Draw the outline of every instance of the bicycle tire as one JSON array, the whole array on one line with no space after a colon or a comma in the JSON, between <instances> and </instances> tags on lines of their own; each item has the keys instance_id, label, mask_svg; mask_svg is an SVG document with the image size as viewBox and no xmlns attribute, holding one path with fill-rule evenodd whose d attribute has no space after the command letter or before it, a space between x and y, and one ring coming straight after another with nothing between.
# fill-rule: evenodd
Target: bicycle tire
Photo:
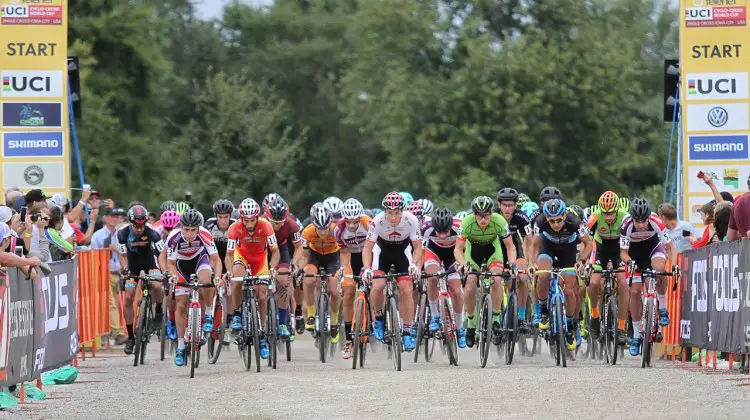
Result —
<instances>
[{"instance_id":1,"label":"bicycle tire","mask_svg":"<svg viewBox=\"0 0 750 420\"><path fill-rule=\"evenodd\" d=\"M154 316L153 310L149 302L147 306L147 316L144 321L143 326L143 336L142 343L140 351L140 364L143 365L145 361L147 345L150 339L152 332L152 328Z\"/></svg>"},{"instance_id":2,"label":"bicycle tire","mask_svg":"<svg viewBox=\"0 0 750 420\"><path fill-rule=\"evenodd\" d=\"M479 322L477 326L479 351L480 351L480 364L482 368L486 367L489 356L490 347L492 339L492 297L488 292L483 298L479 316Z\"/></svg>"},{"instance_id":3,"label":"bicycle tire","mask_svg":"<svg viewBox=\"0 0 750 420\"><path fill-rule=\"evenodd\" d=\"M647 298L644 331L642 335L642 368L650 367L651 363L651 353L653 346L652 336L654 329L655 305L655 301L653 297Z\"/></svg>"},{"instance_id":4,"label":"bicycle tire","mask_svg":"<svg viewBox=\"0 0 750 420\"><path fill-rule=\"evenodd\" d=\"M529 334L532 341L532 345L528 355L532 357L536 354L538 349L540 350L541 346L538 341L539 339L538 329L532 325L534 324L528 321L528 317L531 316L533 317L534 309L531 293L527 297L526 303L527 311L526 309L527 323L529 331L528 336ZM528 351L528 345L527 348Z\"/></svg>"},{"instance_id":5,"label":"bicycle tire","mask_svg":"<svg viewBox=\"0 0 750 420\"><path fill-rule=\"evenodd\" d=\"M393 356L394 369L401 372L402 368L401 358L403 349L402 344L402 334L400 326L400 317L397 304L395 297L391 297L389 300L389 309L387 322L389 325L388 331L391 335L391 345Z\"/></svg>"},{"instance_id":6,"label":"bicycle tire","mask_svg":"<svg viewBox=\"0 0 750 420\"><path fill-rule=\"evenodd\" d=\"M505 361L506 365L512 364L515 350L515 345L517 338L518 323L517 308L517 297L516 293L511 293L508 297L508 302L506 310L506 316L504 317L505 347Z\"/></svg>"},{"instance_id":7,"label":"bicycle tire","mask_svg":"<svg viewBox=\"0 0 750 420\"><path fill-rule=\"evenodd\" d=\"M138 307L138 312L135 325L137 329L134 332L134 348L133 352L134 358L133 366L138 366L141 355L141 350L144 330L145 330L144 326L146 319L147 314L146 309L148 298L144 296L141 300Z\"/></svg>"},{"instance_id":8,"label":"bicycle tire","mask_svg":"<svg viewBox=\"0 0 750 420\"><path fill-rule=\"evenodd\" d=\"M269 344L269 351L268 366L273 369L277 369L278 348L277 350L278 336L278 321L275 298L270 294L267 300L266 337Z\"/></svg>"},{"instance_id":9,"label":"bicycle tire","mask_svg":"<svg viewBox=\"0 0 750 420\"><path fill-rule=\"evenodd\" d=\"M200 311L196 308L189 308L189 327L191 335L189 344L190 348L190 378L194 378L194 371L198 366L199 348L194 344L201 339L199 338L200 330Z\"/></svg>"},{"instance_id":10,"label":"bicycle tire","mask_svg":"<svg viewBox=\"0 0 750 420\"><path fill-rule=\"evenodd\" d=\"M254 353L256 365L256 372L260 372L261 368L260 361L261 360L260 353L260 331L261 327L260 320L260 315L255 298L250 299L250 311L252 323L252 337L253 339L252 344L254 348Z\"/></svg>"},{"instance_id":11,"label":"bicycle tire","mask_svg":"<svg viewBox=\"0 0 750 420\"><path fill-rule=\"evenodd\" d=\"M417 307L415 312L416 314L415 320L416 324L416 343L414 353L414 363L417 363L420 353L421 346L423 338L428 337L425 333L425 314L427 302L427 297L426 293L420 293Z\"/></svg>"},{"instance_id":12,"label":"bicycle tire","mask_svg":"<svg viewBox=\"0 0 750 420\"><path fill-rule=\"evenodd\" d=\"M555 299L554 308L555 314L556 336L557 349L556 354L556 364L565 367L567 366L565 332L563 326L563 318L562 299Z\"/></svg>"},{"instance_id":13,"label":"bicycle tire","mask_svg":"<svg viewBox=\"0 0 750 420\"><path fill-rule=\"evenodd\" d=\"M360 350L362 334L361 329L363 322L362 318L363 314L363 310L364 302L362 299L357 299L355 306L355 314L353 326L352 355L352 369L356 370L358 362L358 358Z\"/></svg>"},{"instance_id":14,"label":"bicycle tire","mask_svg":"<svg viewBox=\"0 0 750 420\"><path fill-rule=\"evenodd\" d=\"M368 300L364 300L364 321L363 329L364 337L360 339L361 346L360 351L359 364L360 362L360 368L364 368L369 340L372 333L372 314L370 305Z\"/></svg>"},{"instance_id":15,"label":"bicycle tire","mask_svg":"<svg viewBox=\"0 0 750 420\"><path fill-rule=\"evenodd\" d=\"M207 338L207 346L208 364L214 364L217 362L223 346L222 342L224 337L226 321L225 323L227 303L225 295L220 298L216 294L215 297L213 307L214 330Z\"/></svg>"},{"instance_id":16,"label":"bicycle tire","mask_svg":"<svg viewBox=\"0 0 750 420\"><path fill-rule=\"evenodd\" d=\"M284 340L285 344L286 361L291 361L292 349L291 350L292 337L295 333L294 316L294 306L292 299L290 298L289 302L287 318L286 323L291 337L288 337Z\"/></svg>"},{"instance_id":17,"label":"bicycle tire","mask_svg":"<svg viewBox=\"0 0 750 420\"><path fill-rule=\"evenodd\" d=\"M440 312L443 318L442 329L442 339L446 346L449 364L456 366L458 365L458 356L457 333L455 326L455 322L452 304L449 297L443 296L440 299Z\"/></svg>"},{"instance_id":18,"label":"bicycle tire","mask_svg":"<svg viewBox=\"0 0 750 420\"><path fill-rule=\"evenodd\" d=\"M246 371L250 370L252 362L252 358L250 354L250 344L249 340L251 335L250 327L251 323L249 303L246 302L242 304L242 328L237 341L239 351ZM247 295L246 298L250 299Z\"/></svg>"},{"instance_id":19,"label":"bicycle tire","mask_svg":"<svg viewBox=\"0 0 750 420\"><path fill-rule=\"evenodd\" d=\"M160 332L160 360L163 361L166 355L168 337L167 339L167 329L168 317L166 313L163 313L162 318L162 326Z\"/></svg>"},{"instance_id":20,"label":"bicycle tire","mask_svg":"<svg viewBox=\"0 0 750 420\"><path fill-rule=\"evenodd\" d=\"M620 331L619 333L618 322L619 317L618 310L618 303L615 296L609 296L606 313L609 319L607 327L607 338L610 342L606 346L608 352L610 352L609 356L612 360L608 362L613 366L616 365L619 353L619 345L618 343Z\"/></svg>"},{"instance_id":21,"label":"bicycle tire","mask_svg":"<svg viewBox=\"0 0 750 420\"><path fill-rule=\"evenodd\" d=\"M329 345L329 337L327 317L328 311L328 297L326 293L321 293L318 298L317 307L317 318L319 359L322 363L326 363L327 349Z\"/></svg>"}]
</instances>

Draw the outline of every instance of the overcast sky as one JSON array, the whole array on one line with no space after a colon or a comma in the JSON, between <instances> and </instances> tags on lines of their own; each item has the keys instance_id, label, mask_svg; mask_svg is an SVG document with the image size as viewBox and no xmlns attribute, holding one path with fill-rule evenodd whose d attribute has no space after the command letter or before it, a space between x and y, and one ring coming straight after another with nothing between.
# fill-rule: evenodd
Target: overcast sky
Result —
<instances>
[{"instance_id":1,"label":"overcast sky","mask_svg":"<svg viewBox=\"0 0 750 420\"><path fill-rule=\"evenodd\" d=\"M224 6L233 0L197 0L197 11L198 15L206 19L220 17ZM246 3L260 5L270 5L273 0L239 0Z\"/></svg>"}]
</instances>

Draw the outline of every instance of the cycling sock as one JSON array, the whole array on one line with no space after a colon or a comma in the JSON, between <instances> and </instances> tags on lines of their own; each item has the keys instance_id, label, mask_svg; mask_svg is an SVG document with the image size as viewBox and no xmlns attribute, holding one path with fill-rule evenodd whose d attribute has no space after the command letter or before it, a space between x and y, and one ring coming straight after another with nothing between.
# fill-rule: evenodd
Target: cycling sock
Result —
<instances>
[{"instance_id":1,"label":"cycling sock","mask_svg":"<svg viewBox=\"0 0 750 420\"><path fill-rule=\"evenodd\" d=\"M538 300L538 304L540 307L540 314L543 312L547 312L547 299L540 299Z\"/></svg>"},{"instance_id":2,"label":"cycling sock","mask_svg":"<svg viewBox=\"0 0 750 420\"><path fill-rule=\"evenodd\" d=\"M533 304L533 309L535 314L541 314L541 303L538 302Z\"/></svg>"},{"instance_id":3,"label":"cycling sock","mask_svg":"<svg viewBox=\"0 0 750 420\"><path fill-rule=\"evenodd\" d=\"M315 307L312 305L307 307L307 314L308 318L316 316L315 315Z\"/></svg>"},{"instance_id":4,"label":"cycling sock","mask_svg":"<svg viewBox=\"0 0 750 420\"><path fill-rule=\"evenodd\" d=\"M525 320L526 318L526 307L525 305L518 308L518 319L521 320Z\"/></svg>"},{"instance_id":5,"label":"cycling sock","mask_svg":"<svg viewBox=\"0 0 750 420\"><path fill-rule=\"evenodd\" d=\"M338 312L332 312L331 315L331 324L333 325L337 325L339 322L339 316Z\"/></svg>"},{"instance_id":6,"label":"cycling sock","mask_svg":"<svg viewBox=\"0 0 750 420\"><path fill-rule=\"evenodd\" d=\"M286 308L283 309L279 308L278 311L278 319L279 325L285 325L287 321L287 319L288 309Z\"/></svg>"},{"instance_id":7,"label":"cycling sock","mask_svg":"<svg viewBox=\"0 0 750 420\"><path fill-rule=\"evenodd\" d=\"M633 338L636 339L640 338L641 337L641 333L640 330L642 321L635 321L631 324L633 324Z\"/></svg>"},{"instance_id":8,"label":"cycling sock","mask_svg":"<svg viewBox=\"0 0 750 420\"><path fill-rule=\"evenodd\" d=\"M591 317L596 319L600 317L599 309L596 307L592 307L591 310Z\"/></svg>"},{"instance_id":9,"label":"cycling sock","mask_svg":"<svg viewBox=\"0 0 750 420\"><path fill-rule=\"evenodd\" d=\"M438 302L437 300L433 301L431 299L429 302L429 306L432 316L439 316L438 313Z\"/></svg>"},{"instance_id":10,"label":"cycling sock","mask_svg":"<svg viewBox=\"0 0 750 420\"><path fill-rule=\"evenodd\" d=\"M660 310L666 310L667 308L666 295L664 294L658 294L658 301Z\"/></svg>"},{"instance_id":11,"label":"cycling sock","mask_svg":"<svg viewBox=\"0 0 750 420\"><path fill-rule=\"evenodd\" d=\"M620 330L625 330L626 326L626 320L618 319L618 324L617 328Z\"/></svg>"},{"instance_id":12,"label":"cycling sock","mask_svg":"<svg viewBox=\"0 0 750 420\"><path fill-rule=\"evenodd\" d=\"M184 350L185 348L185 339L183 338L179 338L178 341L178 350Z\"/></svg>"},{"instance_id":13,"label":"cycling sock","mask_svg":"<svg viewBox=\"0 0 750 420\"><path fill-rule=\"evenodd\" d=\"M351 341L353 340L352 333L352 323L350 322L345 322L344 325L345 329L346 339L347 341Z\"/></svg>"},{"instance_id":14,"label":"cycling sock","mask_svg":"<svg viewBox=\"0 0 750 420\"><path fill-rule=\"evenodd\" d=\"M296 305L295 310L295 316L302 316L302 305Z\"/></svg>"},{"instance_id":15,"label":"cycling sock","mask_svg":"<svg viewBox=\"0 0 750 420\"><path fill-rule=\"evenodd\" d=\"M456 322L456 324L459 329L462 328L463 328L463 312L455 312L454 314Z\"/></svg>"},{"instance_id":16,"label":"cycling sock","mask_svg":"<svg viewBox=\"0 0 750 420\"><path fill-rule=\"evenodd\" d=\"M132 324L126 324L126 327L129 340L130 339L134 339L133 326Z\"/></svg>"},{"instance_id":17,"label":"cycling sock","mask_svg":"<svg viewBox=\"0 0 750 420\"><path fill-rule=\"evenodd\" d=\"M500 323L501 321L501 317L502 313L500 312L494 312L494 310L492 314L493 318L493 322L497 322Z\"/></svg>"},{"instance_id":18,"label":"cycling sock","mask_svg":"<svg viewBox=\"0 0 750 420\"><path fill-rule=\"evenodd\" d=\"M476 329L477 324L474 318L474 317L473 313L472 315L467 315L468 324L468 328L472 329Z\"/></svg>"},{"instance_id":19,"label":"cycling sock","mask_svg":"<svg viewBox=\"0 0 750 420\"><path fill-rule=\"evenodd\" d=\"M384 315L381 311L379 314L376 314L375 320L380 322L383 323L384 321Z\"/></svg>"}]
</instances>

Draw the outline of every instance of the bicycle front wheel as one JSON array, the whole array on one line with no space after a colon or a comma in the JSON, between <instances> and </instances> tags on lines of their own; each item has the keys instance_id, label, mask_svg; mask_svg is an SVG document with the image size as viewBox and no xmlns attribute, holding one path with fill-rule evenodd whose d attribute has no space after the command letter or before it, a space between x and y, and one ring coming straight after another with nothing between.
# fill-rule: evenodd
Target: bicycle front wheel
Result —
<instances>
[{"instance_id":1,"label":"bicycle front wheel","mask_svg":"<svg viewBox=\"0 0 750 420\"><path fill-rule=\"evenodd\" d=\"M261 328L260 319L260 314L258 309L256 300L254 298L250 300L250 308L252 336L252 344L254 348L254 353L256 364L256 372L260 372L261 367L260 364L260 332Z\"/></svg>"},{"instance_id":2,"label":"bicycle front wheel","mask_svg":"<svg viewBox=\"0 0 750 420\"><path fill-rule=\"evenodd\" d=\"M493 305L491 295L487 293L482 301L476 333L478 337L477 343L478 343L480 354L480 364L482 368L486 367L489 355L492 338L492 313Z\"/></svg>"},{"instance_id":3,"label":"bicycle front wheel","mask_svg":"<svg viewBox=\"0 0 750 420\"><path fill-rule=\"evenodd\" d=\"M168 319L167 312L162 314L162 325L161 329L159 333L160 341L160 359L162 362L165 358L167 344L168 340L167 335L167 329ZM163 304L166 306L166 303Z\"/></svg>"},{"instance_id":4,"label":"bicycle front wheel","mask_svg":"<svg viewBox=\"0 0 750 420\"><path fill-rule=\"evenodd\" d=\"M269 351L268 366L275 370L277 366L277 359L278 355L277 351L278 329L278 318L275 299L273 296L269 296L267 302L267 311L266 334L267 339L269 343Z\"/></svg>"},{"instance_id":5,"label":"bicycle front wheel","mask_svg":"<svg viewBox=\"0 0 750 420\"><path fill-rule=\"evenodd\" d=\"M567 366L565 333L563 319L562 299L556 298L554 301L555 327L556 339L556 363L558 366L562 364L563 368Z\"/></svg>"},{"instance_id":6,"label":"bicycle front wheel","mask_svg":"<svg viewBox=\"0 0 750 420\"><path fill-rule=\"evenodd\" d=\"M207 345L208 363L211 364L216 364L222 349L226 323L225 320L227 312L227 302L225 296L220 297L215 294L213 305L213 316L214 322L213 331L208 335L206 345Z\"/></svg>"},{"instance_id":7,"label":"bicycle front wheel","mask_svg":"<svg viewBox=\"0 0 750 420\"><path fill-rule=\"evenodd\" d=\"M429 311L427 307L427 297L426 293L421 293L419 298L418 305L415 312L416 314L415 318L416 336L416 346L414 352L414 363L418 361L420 349L422 344L423 339L429 339L429 337L425 330L426 318Z\"/></svg>"},{"instance_id":8,"label":"bicycle front wheel","mask_svg":"<svg viewBox=\"0 0 750 420\"><path fill-rule=\"evenodd\" d=\"M400 319L396 298L392 297L389 300L389 307L387 317L388 330L385 334L390 334L394 368L397 371L401 371L402 367L401 362L401 358L403 349L402 344L402 334L400 324Z\"/></svg>"},{"instance_id":9,"label":"bicycle front wheel","mask_svg":"<svg viewBox=\"0 0 750 420\"><path fill-rule=\"evenodd\" d=\"M364 299L357 299L355 306L355 315L353 325L353 329L352 336L353 334L352 361L352 370L357 368L358 359L360 348L365 346L362 342L364 321L363 317L364 313Z\"/></svg>"},{"instance_id":10,"label":"bicycle front wheel","mask_svg":"<svg viewBox=\"0 0 750 420\"><path fill-rule=\"evenodd\" d=\"M617 326L618 320L618 304L615 296L609 296L607 300L603 314L605 318L604 323L604 333L605 337L604 350L607 363L612 365L616 365L618 356L618 350L619 330Z\"/></svg>"},{"instance_id":11,"label":"bicycle front wheel","mask_svg":"<svg viewBox=\"0 0 750 420\"><path fill-rule=\"evenodd\" d=\"M458 356L457 333L452 305L450 297L442 296L440 299L440 311L442 318L442 339L445 344L448 356L449 364L457 366L458 362Z\"/></svg>"},{"instance_id":12,"label":"bicycle front wheel","mask_svg":"<svg viewBox=\"0 0 750 420\"><path fill-rule=\"evenodd\" d=\"M193 378L195 369L199 366L199 361L200 347L199 349L201 328L200 323L200 308L189 308L189 318L190 340L187 344L189 346L190 356L190 377Z\"/></svg>"},{"instance_id":13,"label":"bicycle front wheel","mask_svg":"<svg viewBox=\"0 0 750 420\"><path fill-rule=\"evenodd\" d=\"M505 363L508 365L512 364L517 337L516 335L518 326L517 305L517 297L516 293L511 293L508 297L508 301L506 309L506 314L504 318L504 324L503 328L505 335Z\"/></svg>"},{"instance_id":14,"label":"bicycle front wheel","mask_svg":"<svg viewBox=\"0 0 750 420\"><path fill-rule=\"evenodd\" d=\"M137 319L135 324L137 329L134 333L135 339L134 352L133 350L134 358L133 366L138 366L140 359L142 365L142 359L141 350L144 346L145 348L144 337L148 320L148 315L147 310L149 303L149 299L145 297L141 299L138 309Z\"/></svg>"},{"instance_id":15,"label":"bicycle front wheel","mask_svg":"<svg viewBox=\"0 0 750 420\"><path fill-rule=\"evenodd\" d=\"M329 329L328 320L329 306L327 294L321 293L318 298L317 309L317 318L318 340L319 358L322 363L326 363L327 350L329 345Z\"/></svg>"},{"instance_id":16,"label":"bicycle front wheel","mask_svg":"<svg viewBox=\"0 0 750 420\"><path fill-rule=\"evenodd\" d=\"M648 297L646 303L646 312L644 318L645 322L644 329L642 336L642 368L650 367L651 363L651 354L653 346L653 339L652 334L654 334L655 328L655 301L653 297Z\"/></svg>"},{"instance_id":17,"label":"bicycle front wheel","mask_svg":"<svg viewBox=\"0 0 750 420\"><path fill-rule=\"evenodd\" d=\"M251 312L249 307L249 303L246 302L242 304L242 329L237 338L236 342L246 371L249 371L251 367L252 356L250 354L251 321Z\"/></svg>"}]
</instances>

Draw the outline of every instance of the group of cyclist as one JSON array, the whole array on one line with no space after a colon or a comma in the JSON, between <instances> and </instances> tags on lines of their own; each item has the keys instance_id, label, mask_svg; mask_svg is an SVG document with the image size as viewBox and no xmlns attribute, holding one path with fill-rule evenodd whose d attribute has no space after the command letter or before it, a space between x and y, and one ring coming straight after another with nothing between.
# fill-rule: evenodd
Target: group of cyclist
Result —
<instances>
[{"instance_id":1,"label":"group of cyclist","mask_svg":"<svg viewBox=\"0 0 750 420\"><path fill-rule=\"evenodd\" d=\"M591 303L590 333L597 339L601 332L599 304L603 292L602 277L588 270L624 266L663 271L668 259L676 266L676 254L664 225L645 198L623 199L610 190L602 194L596 206L586 209L566 204L559 189L549 186L542 190L537 204L513 188L501 188L494 200L487 195L473 198L470 210L455 214L447 208L436 208L429 199L414 200L409 193L390 192L385 196L380 209L368 210L357 200L331 197L313 205L304 223L294 216L284 198L272 192L260 203L248 197L236 207L226 199L215 201L211 220L185 203L163 202L159 219L148 224L148 210L138 202L127 209L128 222L116 232L125 292L124 314L128 335L125 352L133 353L133 304L139 273L163 273L161 280L153 282L152 291L157 323L161 322L165 294L174 293L167 303L167 336L178 341L175 362L179 366L185 365L185 335L189 289L174 285L195 275L201 284L224 281L231 277L274 273L279 336L293 341L296 334L315 330L315 303L320 293L320 271L339 281L328 281L332 326L343 316L345 336L342 358L351 358L353 310L357 277L370 283L370 301L374 312L373 335L377 340L384 340L384 275L392 266L397 273L409 273L397 279L404 351L412 351L416 347L415 310L415 278L425 277L430 314L429 331L438 332L442 322L438 309L438 271L445 272L455 314L458 346L462 348L475 346L478 271L483 267L496 276L491 287L493 342L499 345L502 335L503 284L508 272L517 279L518 331L525 334L532 327L545 331L551 327L548 307L550 269L560 269L567 316L566 348L572 352L581 342L579 317L587 292ZM638 356L641 343L641 278L617 273L619 308L617 326L625 340L628 309L632 320L631 355ZM241 330L242 283L232 281L226 324L234 332ZM669 325L666 301L666 277L657 277L660 326ZM265 329L268 286L255 285L262 325ZM213 312L206 310L202 329L208 334L214 327ZM201 298L205 304L213 301L214 288L201 288ZM269 357L268 341L260 340L260 357ZM339 343L338 328L331 329L331 344ZM295 316L297 331L289 331L287 319ZM533 314L526 314L527 299L533 300Z\"/></svg>"}]
</instances>

